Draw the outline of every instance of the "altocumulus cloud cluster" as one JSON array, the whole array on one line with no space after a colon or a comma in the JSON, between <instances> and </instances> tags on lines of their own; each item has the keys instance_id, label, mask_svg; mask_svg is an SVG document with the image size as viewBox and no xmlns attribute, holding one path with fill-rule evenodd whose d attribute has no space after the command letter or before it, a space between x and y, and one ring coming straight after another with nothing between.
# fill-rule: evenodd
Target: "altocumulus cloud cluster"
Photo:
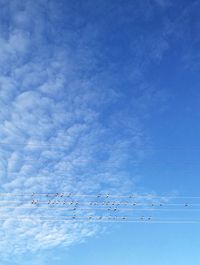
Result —
<instances>
[{"instance_id":1,"label":"altocumulus cloud cluster","mask_svg":"<svg viewBox=\"0 0 200 265\"><path fill-rule=\"evenodd\" d=\"M142 147L146 146L147 139L140 119L141 111L147 113L148 103L160 97L155 90L147 87L143 82L140 88L140 92L135 94L137 98L130 101L123 91L123 84L116 82L117 75L114 67L100 62L103 57L98 41L98 34L103 30L98 28L98 24L86 23L85 18L64 1L67 8L62 12L63 2L41 0L35 1L1 1L0 50L0 137L1 141L0 150L0 176L1 192L17 193L48 192L67 192L90 193L107 192L124 193L134 188L134 179L126 167L130 158L137 163L144 155ZM96 225L75 223L71 224L62 223L32 222L15 222L12 218L2 222L0 230L1 237L0 244L1 249L18 253L40 249L62 244L67 246L93 235L98 229ZM141 77L141 69L135 67L131 76ZM162 43L160 50L155 47L159 59L166 46ZM0 215L10 214L9 210L1 209ZM135 62L139 64L140 53L136 55ZM134 42L133 49L139 47L140 43ZM11 213L16 214L20 213L20 209L16 209Z\"/></svg>"}]
</instances>

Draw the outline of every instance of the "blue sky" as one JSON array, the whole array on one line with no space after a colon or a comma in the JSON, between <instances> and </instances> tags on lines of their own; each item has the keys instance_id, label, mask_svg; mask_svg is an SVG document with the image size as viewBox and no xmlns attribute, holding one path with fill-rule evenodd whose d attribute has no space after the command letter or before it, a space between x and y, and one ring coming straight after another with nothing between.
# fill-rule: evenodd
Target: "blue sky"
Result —
<instances>
[{"instance_id":1,"label":"blue sky","mask_svg":"<svg viewBox=\"0 0 200 265\"><path fill-rule=\"evenodd\" d=\"M200 152L199 137L200 130L199 121L200 116L199 107L200 96L199 83L200 50L199 19L200 1L142 0L94 0L75 1L35 0L0 0L0 192L13 193L28 192L70 192L90 194L102 193L125 194L135 193L150 194L173 194L199 196L199 156ZM167 265L171 264L182 265L200 262L198 251L199 236L198 225L178 224L119 224L105 225L87 224L37 223L15 222L12 218L1 222L0 233L0 262L5 265L85 264L113 264L136 265L157 264ZM11 214L8 210L1 209L1 214ZM12 214L19 214L19 209L14 209Z\"/></svg>"}]
</instances>

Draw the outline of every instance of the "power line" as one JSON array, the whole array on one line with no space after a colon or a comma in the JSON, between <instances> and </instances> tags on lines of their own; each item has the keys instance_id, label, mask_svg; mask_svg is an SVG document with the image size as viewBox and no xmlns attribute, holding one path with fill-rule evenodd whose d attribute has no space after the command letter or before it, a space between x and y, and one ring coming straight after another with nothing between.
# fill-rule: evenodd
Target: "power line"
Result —
<instances>
[{"instance_id":1,"label":"power line","mask_svg":"<svg viewBox=\"0 0 200 265\"><path fill-rule=\"evenodd\" d=\"M69 159L61 157L60 158L54 157L44 157L32 158L28 159L20 157L16 158L12 157L1 157L1 160L5 161L5 160L9 162L10 161L16 161L33 162L38 161L46 163L52 160L61 160L65 162L69 162L73 163L80 162L101 163L116 164L114 163L121 162L120 157L118 160L114 160L96 159L79 159L73 158ZM164 164L175 164L176 167L177 165L177 161L165 161L164 163L160 163L156 161L149 161L151 162L146 162L150 165L154 164L152 165L159 164L157 165ZM200 165L200 162L198 161L181 161L181 165L186 164L192 165L196 164ZM138 165L144 164L144 161L133 161L130 159L126 159L126 162L129 163L133 164Z\"/></svg>"},{"instance_id":2,"label":"power line","mask_svg":"<svg viewBox=\"0 0 200 265\"><path fill-rule=\"evenodd\" d=\"M10 193L6 192L4 193L0 193L0 197L5 196L30 196L34 197L38 196L53 197L70 197L70 198L74 197L93 198L119 198L136 199L140 198L147 199L200 199L200 196L191 196L171 195L167 195L143 194L145 195L140 194L136 194L122 195L106 193L102 194L100 193L94 194L70 193L72 192L66 193L62 192L48 193L50 192L44 193L34 193L36 192L28 193Z\"/></svg>"},{"instance_id":3,"label":"power line","mask_svg":"<svg viewBox=\"0 0 200 265\"><path fill-rule=\"evenodd\" d=\"M160 218L154 219L151 217L146 217L142 216L137 218L130 218L119 216L121 217L99 216L95 216L81 217L73 215L74 216L69 216L61 217L57 218L49 216L40 216L36 215L32 216L25 216L20 215L16 216L1 216L0 219L2 221L10 220L19 221L35 221L50 222L48 221L57 222L63 222L67 221L80 222L106 222L119 223L117 222L124 223L141 223L170 224L200 224L200 219L172 219Z\"/></svg>"},{"instance_id":4,"label":"power line","mask_svg":"<svg viewBox=\"0 0 200 265\"><path fill-rule=\"evenodd\" d=\"M28 142L20 143L12 143L0 142L0 145L7 146L25 146L44 147L62 147L67 147L67 143L66 146L63 143L61 144L39 143L26 143ZM174 149L195 149L199 150L200 148L200 146L188 146L190 147L184 146L167 146L153 147L147 146L149 147L139 146L135 146L135 149L138 150L151 150Z\"/></svg>"},{"instance_id":5,"label":"power line","mask_svg":"<svg viewBox=\"0 0 200 265\"><path fill-rule=\"evenodd\" d=\"M103 194L86 194L64 193L36 193L0 193L0 203L1 217L3 218L2 213L10 213L14 210L28 211L25 216L14 215L18 218L30 219L30 217L35 220L45 221L45 214L52 214L46 216L51 221L71 221L76 220L80 221L117 222L125 221L130 222L136 222L138 221L147 222L151 221L155 223L200 223L200 219L185 220L179 213L187 213L187 217L194 217L194 214L190 215L190 213L200 213L200 202L191 203L191 202L174 203L170 201L160 202L155 199L164 198L156 195L141 195L137 194L131 195ZM147 217L143 216L137 217L141 220L135 220L134 217L140 213L145 215L148 212L155 216ZM161 218L163 213L171 213L166 216L170 216L176 215L179 219L165 218ZM194 196L182 196L181 199L186 197L189 198L194 198ZM173 196L176 199L181 197L179 196ZM67 215L60 215L60 213L63 213ZM97 213L102 213L99 217ZM125 214L125 216L121 216L120 214ZM139 201L135 201L136 197ZM167 198L173 198L171 196ZM152 201L152 197L153 199L156 201ZM196 196L195 198L200 198ZM70 215L71 212L73 216Z\"/></svg>"},{"instance_id":6,"label":"power line","mask_svg":"<svg viewBox=\"0 0 200 265\"><path fill-rule=\"evenodd\" d=\"M156 202L154 203L135 202L133 203L129 202L105 201L98 202L92 201L65 201L39 200L0 200L0 203L7 203L26 204L34 205L36 206L46 204L50 206L54 206L61 205L64 207L70 205L78 207L84 205L90 206L91 207L98 206L111 207L115 207L128 206L134 208L132 209L137 209L137 207L146 206L147 206L152 209L165 208L163 207L170 206L178 206L186 208L190 208L195 206L200 206L200 203L189 203L191 204L185 203L167 203L161 204ZM1 204L0 207L2 206Z\"/></svg>"},{"instance_id":7,"label":"power line","mask_svg":"<svg viewBox=\"0 0 200 265\"><path fill-rule=\"evenodd\" d=\"M99 210L111 212L128 211L134 212L141 211L147 211L158 212L162 211L175 212L199 212L200 210L200 208L196 209L188 209L190 208L184 209L186 208L182 209L158 208L109 208L105 207L93 208L81 208L76 206L71 208L67 207L43 207L23 206L0 206L0 209L27 209L36 210L45 209L47 210L61 211L99 211Z\"/></svg>"}]
</instances>

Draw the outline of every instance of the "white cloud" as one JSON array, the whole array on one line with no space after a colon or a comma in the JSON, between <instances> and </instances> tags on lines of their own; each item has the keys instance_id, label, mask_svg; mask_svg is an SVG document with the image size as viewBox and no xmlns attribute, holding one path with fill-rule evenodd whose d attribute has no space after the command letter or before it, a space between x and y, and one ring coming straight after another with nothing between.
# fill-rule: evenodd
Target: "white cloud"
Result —
<instances>
[{"instance_id":1,"label":"white cloud","mask_svg":"<svg viewBox=\"0 0 200 265\"><path fill-rule=\"evenodd\" d=\"M80 44L74 49L67 45L63 49L56 46L52 47L44 37L45 26L49 21L45 22L45 18L37 20L40 15L40 5L32 4L32 0L16 5L10 3L12 12L11 27L7 38L1 37L0 43L1 49L1 54L0 68L4 70L0 78L0 105L1 109L0 120L0 145L1 155L0 172L1 192L17 193L48 192L81 192L85 193L94 192L128 192L134 185L134 181L126 168L127 161L131 158L136 162L142 158L140 147L145 145L145 135L137 114L130 114L117 106L123 94L115 91L112 85L111 77L107 77L111 72L107 69L91 74L85 70L97 63L93 52ZM58 245L69 245L82 240L94 234L98 227L91 224L46 222L33 220L32 222L14 220L9 217L7 221L1 221L0 233L3 234L0 244L0 248L6 252L19 253L52 247ZM142 95L141 99L142 103L134 104L136 112L148 101ZM1 209L2 215L10 214L9 210ZM18 209L14 209L13 214L18 213ZM158 58L162 55L156 54ZM40 4L46 1L39 1ZM24 10L20 10L20 5Z\"/></svg>"}]
</instances>

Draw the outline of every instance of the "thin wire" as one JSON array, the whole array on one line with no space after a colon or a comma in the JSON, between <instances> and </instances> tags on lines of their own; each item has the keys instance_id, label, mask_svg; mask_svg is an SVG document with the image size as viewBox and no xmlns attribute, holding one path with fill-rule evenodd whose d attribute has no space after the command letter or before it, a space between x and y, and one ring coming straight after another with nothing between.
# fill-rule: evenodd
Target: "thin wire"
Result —
<instances>
[{"instance_id":1,"label":"thin wire","mask_svg":"<svg viewBox=\"0 0 200 265\"><path fill-rule=\"evenodd\" d=\"M189 220L179 219L159 219L143 218L143 217L128 219L125 217L115 218L117 217L112 217L92 216L86 217L68 216L64 218L51 218L51 216L46 216L41 218L41 216L32 216L34 217L28 216L13 216L13 218L9 216L2 216L0 219L1 220L5 221L14 219L14 221L23 220L40 221L44 222L47 221L51 221L55 222L60 221L60 222L71 221L76 222L80 221L87 222L109 222L116 223L120 222L125 223L145 223L168 224L166 223L173 224L200 224L200 219L193 219Z\"/></svg>"},{"instance_id":2,"label":"thin wire","mask_svg":"<svg viewBox=\"0 0 200 265\"><path fill-rule=\"evenodd\" d=\"M191 206L200 206L200 204L198 203L189 204L181 203L166 203L161 205L160 203L151 203L153 202L148 203L144 203L136 202L138 203L132 202L134 203L124 202L89 202L71 201L59 201L33 200L32 201L24 200L19 201L17 200L0 200L0 203L18 203L18 204L22 203L26 203L36 205L42 204L55 205L84 205L99 206L97 205L103 206L108 205L106 206L112 205L120 206L118 205L136 206L134 207L141 206L152 206L150 207L159 206L159 207L166 206L182 206L186 207Z\"/></svg>"},{"instance_id":3,"label":"thin wire","mask_svg":"<svg viewBox=\"0 0 200 265\"><path fill-rule=\"evenodd\" d=\"M47 168L43 168L40 170L38 170L38 173L34 174L37 177L48 178L48 176L45 176L47 174L51 175L49 176L55 175L59 176L64 176L68 175L67 169L62 169L50 168L52 169ZM27 176L22 172L12 172L4 170L5 171L1 171L2 173L2 174L22 176ZM182 170L180 171L187 173L193 173L192 169L190 168L184 168L184 171L183 168L179 168L178 170ZM121 166L120 164L116 166L108 165L105 167L108 168L110 168L109 167L114 169L122 167ZM74 167L79 166L81 165L74 165ZM99 166L101 166L105 168L103 164ZM40 175L44 173L44 175L44 176L42 176ZM45 171L49 170L48 171L48 172ZM33 166L32 164L31 166ZM44 165L45 167L45 164ZM37 174L39 175L36 175Z\"/></svg>"},{"instance_id":4,"label":"thin wire","mask_svg":"<svg viewBox=\"0 0 200 265\"><path fill-rule=\"evenodd\" d=\"M163 221L161 220L168 221L177 221L181 220L187 221L191 221L192 219L168 218L154 218L150 216L139 216L135 217L121 216L105 216L99 215L101 216L95 215L90 215L86 216L78 215L62 215L56 216L46 215L42 215L36 214L38 215L12 215L14 216L9 215L1 216L3 218L35 218L43 218L44 221L46 217L47 218L51 218L52 220L60 218L61 219L71 218L74 219L100 219L119 220L117 219L126 220L148 220ZM200 221L200 219L193 219L196 221Z\"/></svg>"},{"instance_id":5,"label":"thin wire","mask_svg":"<svg viewBox=\"0 0 200 265\"><path fill-rule=\"evenodd\" d=\"M93 220L97 219L107 220L105 219L113 220L117 220L119 219L124 220L128 219L127 217L121 216L93 216L89 215L87 216L69 215L56 216L44 215L40 215L36 214L38 215L17 215L11 216L9 215L5 216L1 216L1 218L5 218L9 219L14 218L32 218L34 219L41 218L41 220L45 220L49 218L52 220L74 219L77 220L81 219L82 220L93 219ZM129 218L131 220L138 220L144 217L139 217L137 218ZM149 216L148 218L150 218ZM147 217L146 218L147 220Z\"/></svg>"},{"instance_id":6,"label":"thin wire","mask_svg":"<svg viewBox=\"0 0 200 265\"><path fill-rule=\"evenodd\" d=\"M149 224L200 224L200 221L163 221L152 221L145 220L141 221L133 220L91 220L83 220L79 219L75 220L71 219L60 219L54 220L50 219L40 220L42 219L35 220L34 218L34 221L53 222L71 222L75 223L79 222L98 223L132 223ZM33 221L31 218L16 218L18 219L13 219L16 221ZM5 221L9 219L6 219L0 218L0 220Z\"/></svg>"},{"instance_id":7,"label":"thin wire","mask_svg":"<svg viewBox=\"0 0 200 265\"><path fill-rule=\"evenodd\" d=\"M57 159L56 160L61 160L62 158L62 161L75 163L77 162L81 162L100 163L107 163L111 164L113 163L120 162L120 159L116 160L112 160L96 159L77 159L75 158L74 160L70 159L63 159L62 157ZM37 161L46 163L47 162L52 160L53 159L55 160L55 156L54 158L51 158L40 157L37 159L28 159L20 158L6 157L2 157L0 158L1 160L12 161L16 161L33 162ZM190 164L194 165L195 164L199 164L200 166L200 162L198 161L181 161L181 164ZM139 165L143 164L145 162L137 161L133 161L130 159L125 160L129 163ZM167 161L163 164L177 164L177 161ZM156 164L160 165L161 164L156 161L151 161L150 164ZM39 161L42 160L44 161Z\"/></svg>"},{"instance_id":8,"label":"thin wire","mask_svg":"<svg viewBox=\"0 0 200 265\"><path fill-rule=\"evenodd\" d=\"M26 143L10 143L0 142L0 145L13 146L26 146L43 147L65 147L65 145L63 144L42 144ZM152 147L146 147L142 146L144 147L135 147L136 151L137 149L144 150L152 150L169 149L195 149L199 150L200 148L200 146L189 146L191 147L183 146L168 146ZM67 148L67 145L66 146Z\"/></svg>"},{"instance_id":9,"label":"thin wire","mask_svg":"<svg viewBox=\"0 0 200 265\"><path fill-rule=\"evenodd\" d=\"M0 158L1 160L12 161L16 161L33 162L37 161L38 162L45 162L43 163L53 160L62 160L64 162L69 162L73 163L80 162L100 163L98 162L105 163L109 163L109 164L113 163L120 162L120 158L119 160L111 160L111 161L96 159L73 159L75 160L69 159L63 159L62 157L57 159L53 158L45 158L41 157L37 159L31 159L15 158L11 158L7 157L9 158ZM140 163L135 161L131 162L130 160L127 162L134 164L138 164ZM44 160L45 161L40 161L40 160Z\"/></svg>"},{"instance_id":10,"label":"thin wire","mask_svg":"<svg viewBox=\"0 0 200 265\"><path fill-rule=\"evenodd\" d=\"M113 212L124 211L134 211L132 212L139 211L150 211L154 212L161 211L165 211L174 212L172 211L179 212L187 212L200 211L200 207L199 209L188 209L190 208L184 209L173 209L165 208L167 209L161 208L131 208L133 209L127 208L108 208L104 207L98 208L84 208L74 207L70 208L62 207L43 207L21 206L0 206L0 209L31 209L38 210L43 209L58 211L93 211L91 210L96 211L101 210Z\"/></svg>"},{"instance_id":11,"label":"thin wire","mask_svg":"<svg viewBox=\"0 0 200 265\"><path fill-rule=\"evenodd\" d=\"M170 199L200 199L200 196L188 196L170 195L149 195L151 194L145 195L132 194L128 195L121 195L103 194L82 194L64 193L47 193L36 193L32 192L34 193L23 193L19 194L13 193L0 193L0 196L30 196L34 197L36 196L55 197L81 197L100 198L127 198L131 199L138 198L153 199L151 198Z\"/></svg>"}]
</instances>

